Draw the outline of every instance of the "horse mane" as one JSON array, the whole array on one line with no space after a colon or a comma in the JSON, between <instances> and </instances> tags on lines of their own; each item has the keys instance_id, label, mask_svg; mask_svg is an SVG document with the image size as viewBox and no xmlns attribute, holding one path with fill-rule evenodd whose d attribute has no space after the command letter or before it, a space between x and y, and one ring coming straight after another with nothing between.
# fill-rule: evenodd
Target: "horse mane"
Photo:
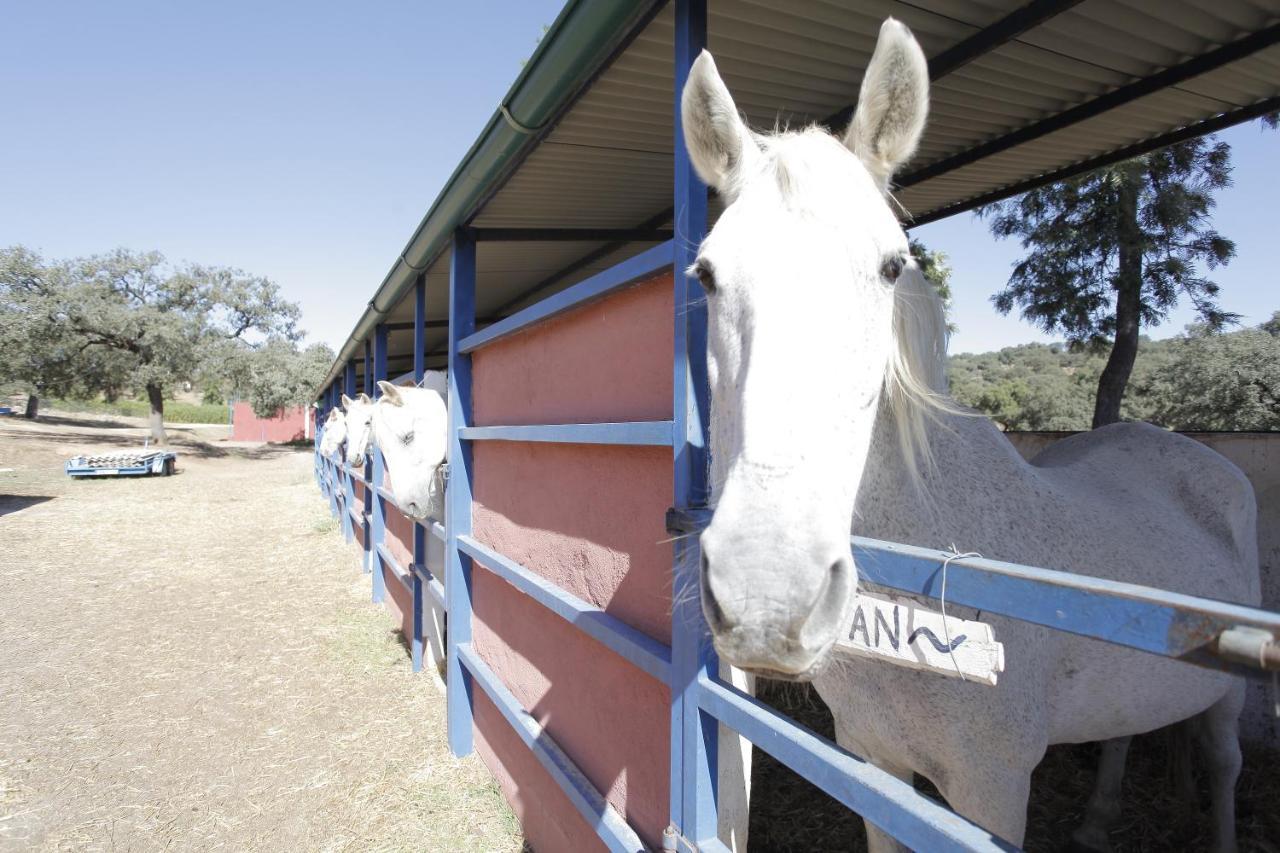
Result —
<instances>
[{"instance_id":1,"label":"horse mane","mask_svg":"<svg viewBox=\"0 0 1280 853\"><path fill-rule=\"evenodd\" d=\"M948 331L943 302L931 284L926 280L915 259L910 259L895 285L893 315L894 345L887 365L881 406L892 419L908 471L918 481L922 468L933 467L933 458L926 429L928 420L944 412L951 413L957 410L947 394L945 368Z\"/></svg>"}]
</instances>

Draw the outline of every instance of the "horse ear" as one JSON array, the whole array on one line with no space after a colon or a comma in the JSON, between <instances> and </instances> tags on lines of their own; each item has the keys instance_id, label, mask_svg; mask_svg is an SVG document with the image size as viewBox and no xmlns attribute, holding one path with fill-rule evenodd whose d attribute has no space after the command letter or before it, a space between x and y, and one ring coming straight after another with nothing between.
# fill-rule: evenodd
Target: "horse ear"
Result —
<instances>
[{"instance_id":1,"label":"horse ear","mask_svg":"<svg viewBox=\"0 0 1280 853\"><path fill-rule=\"evenodd\" d=\"M344 411L349 411L351 406L354 401L349 397L345 393L341 397L341 401L342 407Z\"/></svg>"},{"instance_id":2,"label":"horse ear","mask_svg":"<svg viewBox=\"0 0 1280 853\"><path fill-rule=\"evenodd\" d=\"M380 380L377 384L382 393L382 399L386 400L389 404L399 406L403 405L404 401L400 391L399 387L388 381Z\"/></svg>"},{"instance_id":3,"label":"horse ear","mask_svg":"<svg viewBox=\"0 0 1280 853\"><path fill-rule=\"evenodd\" d=\"M366 393L362 392L357 395L357 401L363 404L367 405L371 403L370 397Z\"/></svg>"},{"instance_id":4,"label":"horse ear","mask_svg":"<svg viewBox=\"0 0 1280 853\"><path fill-rule=\"evenodd\" d=\"M923 131L928 110L928 63L922 51L909 29L897 20L888 17L882 25L876 46L861 85L857 109L845 136L845 144L858 156L880 186L886 192L893 173L913 155Z\"/></svg>"},{"instance_id":5,"label":"horse ear","mask_svg":"<svg viewBox=\"0 0 1280 853\"><path fill-rule=\"evenodd\" d=\"M693 64L682 93L681 110L684 140L694 168L703 181L714 188L730 203L736 195L749 165L759 154L759 148L739 114L730 93L719 75L711 54L704 49Z\"/></svg>"}]
</instances>

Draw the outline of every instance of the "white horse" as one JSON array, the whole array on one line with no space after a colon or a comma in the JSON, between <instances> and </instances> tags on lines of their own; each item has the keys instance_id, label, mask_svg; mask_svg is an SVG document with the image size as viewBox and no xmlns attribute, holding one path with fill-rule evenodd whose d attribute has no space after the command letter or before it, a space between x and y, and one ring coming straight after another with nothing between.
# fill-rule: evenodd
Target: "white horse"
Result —
<instances>
[{"instance_id":1,"label":"white horse","mask_svg":"<svg viewBox=\"0 0 1280 853\"><path fill-rule=\"evenodd\" d=\"M758 135L746 128L708 53L696 60L681 99L686 143L696 169L728 204L691 269L707 291L715 513L702 537L702 605L722 660L766 677L812 680L833 713L839 744L904 780L919 772L935 783L954 810L1009 842L1023 843L1030 775L1050 744L1125 738L1198 715L1212 794L1217 849L1234 847L1234 786L1241 765L1236 729L1245 685L1235 677L1013 620L984 614L1006 651L1005 669L995 688L864 659L832 660L832 644L850 630L856 582L849 532L887 540L981 552L985 556L1251 604L1259 602L1254 500L1248 480L1226 460L1195 442L1143 424L1118 424L1059 442L1028 465L988 420L960 411L944 394L945 327L939 303L917 268L887 192L893 172L916 150L928 107L927 62L906 26L887 20L863 81L857 112L841 139L819 129ZM1125 740L1104 750L1102 782L1088 809L1096 830L1114 810ZM867 824L872 850L896 849L893 839ZM975 620L974 611L954 606L951 615Z\"/></svg>"},{"instance_id":2,"label":"white horse","mask_svg":"<svg viewBox=\"0 0 1280 853\"><path fill-rule=\"evenodd\" d=\"M322 455L332 458L337 459L342 445L346 438L346 422L342 412L336 408L330 410L323 427L320 444L320 451Z\"/></svg>"},{"instance_id":3,"label":"white horse","mask_svg":"<svg viewBox=\"0 0 1280 853\"><path fill-rule=\"evenodd\" d=\"M383 456L396 504L405 515L416 521L431 519L444 523L446 519L444 495L447 440L446 374L442 371L428 371L420 387L405 387L382 381L378 383L383 395L371 406L373 440ZM427 597L424 615L425 667L441 673L445 658L445 612ZM425 538L425 566L443 584L445 580L445 543L429 533Z\"/></svg>"},{"instance_id":4,"label":"white horse","mask_svg":"<svg viewBox=\"0 0 1280 853\"><path fill-rule=\"evenodd\" d=\"M373 430L372 423L374 404L367 394L362 392L353 399L344 394L341 399L342 406L346 413L345 417L347 434L346 461L351 466L363 466L370 452L373 438Z\"/></svg>"},{"instance_id":5,"label":"white horse","mask_svg":"<svg viewBox=\"0 0 1280 853\"><path fill-rule=\"evenodd\" d=\"M443 467L446 458L448 425L445 389L445 372L428 370L421 387L401 387L385 381L378 382L382 394L373 407L373 439L383 454L396 504L408 516L416 520L429 518L444 519Z\"/></svg>"}]
</instances>

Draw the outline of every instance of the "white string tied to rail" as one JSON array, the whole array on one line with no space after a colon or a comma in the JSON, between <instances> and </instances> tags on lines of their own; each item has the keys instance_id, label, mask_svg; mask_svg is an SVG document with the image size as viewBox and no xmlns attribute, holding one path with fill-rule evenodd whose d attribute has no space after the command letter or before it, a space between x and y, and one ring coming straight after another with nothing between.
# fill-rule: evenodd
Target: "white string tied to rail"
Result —
<instances>
[{"instance_id":1,"label":"white string tied to rail","mask_svg":"<svg viewBox=\"0 0 1280 853\"><path fill-rule=\"evenodd\" d=\"M942 573L942 579L940 599L944 637L948 652L954 668L962 681L967 680L956 659L950 636L946 603L947 575L948 568L951 562L957 559L974 558L983 558L983 555L975 551L960 553L953 542L950 546L950 552L943 561L941 569Z\"/></svg>"}]
</instances>

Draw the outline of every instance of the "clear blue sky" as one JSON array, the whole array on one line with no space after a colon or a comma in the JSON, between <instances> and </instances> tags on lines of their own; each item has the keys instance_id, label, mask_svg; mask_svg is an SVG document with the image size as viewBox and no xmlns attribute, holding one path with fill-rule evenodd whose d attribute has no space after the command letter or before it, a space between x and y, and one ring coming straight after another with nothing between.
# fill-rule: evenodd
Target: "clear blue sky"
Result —
<instances>
[{"instance_id":1,"label":"clear blue sky","mask_svg":"<svg viewBox=\"0 0 1280 853\"><path fill-rule=\"evenodd\" d=\"M121 247L161 250L170 260L231 265L271 277L301 306L310 339L341 345L370 295L534 48L543 25L554 21L562 0L464 3L367 2L358 4L261 2L181 3L110 2L9 3L5 8L5 49L0 52L0 245L23 243L53 258L89 254ZM1223 134L1235 147L1236 186L1221 196L1217 227L1238 242L1239 257L1220 275L1224 306L1258 323L1280 306L1271 253L1280 234L1273 207L1280 194L1280 133L1262 134L1255 122ZM919 229L920 238L952 255L958 333L952 351L978 351L1045 337L1021 320L996 316L988 300L1004 281L1018 247L989 239L983 224L966 215ZM1175 333L1190 318L1185 310L1156 335Z\"/></svg>"}]
</instances>

